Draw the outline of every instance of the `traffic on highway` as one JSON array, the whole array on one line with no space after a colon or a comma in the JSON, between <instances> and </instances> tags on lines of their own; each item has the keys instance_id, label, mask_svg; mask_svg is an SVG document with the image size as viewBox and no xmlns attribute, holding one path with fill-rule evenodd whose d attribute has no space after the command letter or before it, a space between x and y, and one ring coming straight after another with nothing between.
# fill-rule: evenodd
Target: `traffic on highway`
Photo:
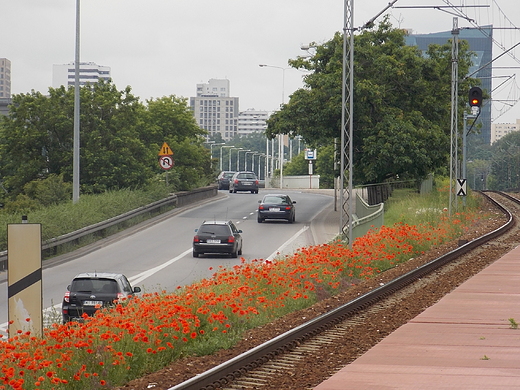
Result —
<instances>
[{"instance_id":1,"label":"traffic on highway","mask_svg":"<svg viewBox=\"0 0 520 390\"><path fill-rule=\"evenodd\" d=\"M268 220L261 224L257 223L257 216L259 201L272 190L260 189L259 194L243 193L230 194L221 190L216 198L202 204L190 207L172 217L157 223L152 223L145 229L138 230L110 244L99 242L95 249L80 257L54 265L44 265L43 274L43 293L44 327L53 322L62 321L62 304L68 286L76 275L83 272L98 273L115 273L125 275L133 287L138 287L142 293L166 291L171 292L182 286L210 277L219 267L230 268L242 262L257 259L273 259L293 252L297 249L306 246L319 244L309 230L313 220L322 212L332 209L333 196L296 190L285 191L297 204L298 219L293 223L283 220ZM203 222L212 220L231 221L240 231L242 242L241 255L236 258L226 253L213 253L193 258L193 241L195 232ZM8 327L7 276L0 274L0 333L5 334Z\"/></svg>"}]
</instances>

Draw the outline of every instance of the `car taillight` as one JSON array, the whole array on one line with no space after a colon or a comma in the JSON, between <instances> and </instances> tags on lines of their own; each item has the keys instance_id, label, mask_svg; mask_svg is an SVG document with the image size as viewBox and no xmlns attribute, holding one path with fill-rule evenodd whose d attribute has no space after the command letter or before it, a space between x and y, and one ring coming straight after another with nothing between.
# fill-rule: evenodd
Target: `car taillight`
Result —
<instances>
[{"instance_id":1,"label":"car taillight","mask_svg":"<svg viewBox=\"0 0 520 390\"><path fill-rule=\"evenodd\" d=\"M66 293L65 291L64 300L65 302L69 302L70 293L68 290Z\"/></svg>"},{"instance_id":2,"label":"car taillight","mask_svg":"<svg viewBox=\"0 0 520 390\"><path fill-rule=\"evenodd\" d=\"M263 204L262 206L261 204L259 207L259 210L263 210L264 208Z\"/></svg>"},{"instance_id":3,"label":"car taillight","mask_svg":"<svg viewBox=\"0 0 520 390\"><path fill-rule=\"evenodd\" d=\"M228 242L231 243L235 242L235 237L233 236L229 236L228 238Z\"/></svg>"},{"instance_id":4,"label":"car taillight","mask_svg":"<svg viewBox=\"0 0 520 390\"><path fill-rule=\"evenodd\" d=\"M259 183L259 181L257 180L255 180L255 184L258 185Z\"/></svg>"},{"instance_id":5,"label":"car taillight","mask_svg":"<svg viewBox=\"0 0 520 390\"><path fill-rule=\"evenodd\" d=\"M290 210L292 208L290 206L286 206L285 208L286 210Z\"/></svg>"},{"instance_id":6,"label":"car taillight","mask_svg":"<svg viewBox=\"0 0 520 390\"><path fill-rule=\"evenodd\" d=\"M198 236L196 236L198 235L194 236L193 242L200 242L200 240Z\"/></svg>"}]
</instances>

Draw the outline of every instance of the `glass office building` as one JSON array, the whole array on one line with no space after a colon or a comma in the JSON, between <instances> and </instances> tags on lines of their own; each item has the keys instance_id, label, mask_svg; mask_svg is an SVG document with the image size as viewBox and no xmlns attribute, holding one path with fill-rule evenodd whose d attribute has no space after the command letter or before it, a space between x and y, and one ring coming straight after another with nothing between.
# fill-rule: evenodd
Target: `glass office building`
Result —
<instances>
[{"instance_id":1,"label":"glass office building","mask_svg":"<svg viewBox=\"0 0 520 390\"><path fill-rule=\"evenodd\" d=\"M485 26L479 29L475 28L459 29L459 40L464 40L468 42L470 50L476 54L473 60L473 66L469 69L470 74L477 71L472 77L480 79L481 83L481 87L489 100L485 99L477 123L481 125L480 136L485 143L489 144L491 140L491 110L492 74L492 26ZM425 34L411 34L406 37L406 44L412 46L416 46L425 53L430 44L436 44L443 45L453 38L452 31L446 31L437 33ZM467 94L461 93L462 98L467 97ZM459 78L464 76L459 74Z\"/></svg>"}]
</instances>

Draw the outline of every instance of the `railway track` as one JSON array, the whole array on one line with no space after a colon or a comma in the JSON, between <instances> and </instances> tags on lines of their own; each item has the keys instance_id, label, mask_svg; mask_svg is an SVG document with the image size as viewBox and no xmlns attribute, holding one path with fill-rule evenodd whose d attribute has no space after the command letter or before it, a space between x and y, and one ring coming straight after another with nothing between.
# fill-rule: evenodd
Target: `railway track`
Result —
<instances>
[{"instance_id":1,"label":"railway track","mask_svg":"<svg viewBox=\"0 0 520 390\"><path fill-rule=\"evenodd\" d=\"M474 239L459 242L458 246L430 261L407 272L340 306L243 353L209 370L168 389L171 390L186 390L291 389L311 389L362 354L373 345L441 298L457 286L518 245L520 241L520 229L515 216L520 214L520 201L508 194L486 191L485 196L507 217L494 230Z\"/></svg>"}]
</instances>

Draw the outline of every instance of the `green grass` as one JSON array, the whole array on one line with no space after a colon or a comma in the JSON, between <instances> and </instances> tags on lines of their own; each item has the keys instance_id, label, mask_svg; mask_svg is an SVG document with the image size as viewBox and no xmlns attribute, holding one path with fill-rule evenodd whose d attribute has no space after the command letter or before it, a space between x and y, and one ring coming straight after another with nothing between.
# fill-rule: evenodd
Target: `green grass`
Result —
<instances>
[{"instance_id":1,"label":"green grass","mask_svg":"<svg viewBox=\"0 0 520 390\"><path fill-rule=\"evenodd\" d=\"M412 189L397 189L393 191L392 195L385 203L385 211L384 220L386 226L392 226L396 223L403 223L412 225L427 224L436 221L442 215L448 213L449 207L449 193L445 183L439 183L431 193L423 195ZM470 209L476 210L481 206L481 201L478 197L472 196L471 191L465 200L465 206L462 197L457 198L458 210L452 203L452 215L459 211L466 211Z\"/></svg>"},{"instance_id":2,"label":"green grass","mask_svg":"<svg viewBox=\"0 0 520 390\"><path fill-rule=\"evenodd\" d=\"M147 190L126 190L111 191L96 195L82 195L77 203L68 202L27 212L28 223L40 223L42 227L42 240L48 240L106 220L145 205L164 198L168 196L168 191L162 186L158 185ZM22 214L11 214L4 212L0 212L0 250L7 250L7 224L21 223ZM140 222L143 218L133 221L134 224Z\"/></svg>"}]
</instances>

